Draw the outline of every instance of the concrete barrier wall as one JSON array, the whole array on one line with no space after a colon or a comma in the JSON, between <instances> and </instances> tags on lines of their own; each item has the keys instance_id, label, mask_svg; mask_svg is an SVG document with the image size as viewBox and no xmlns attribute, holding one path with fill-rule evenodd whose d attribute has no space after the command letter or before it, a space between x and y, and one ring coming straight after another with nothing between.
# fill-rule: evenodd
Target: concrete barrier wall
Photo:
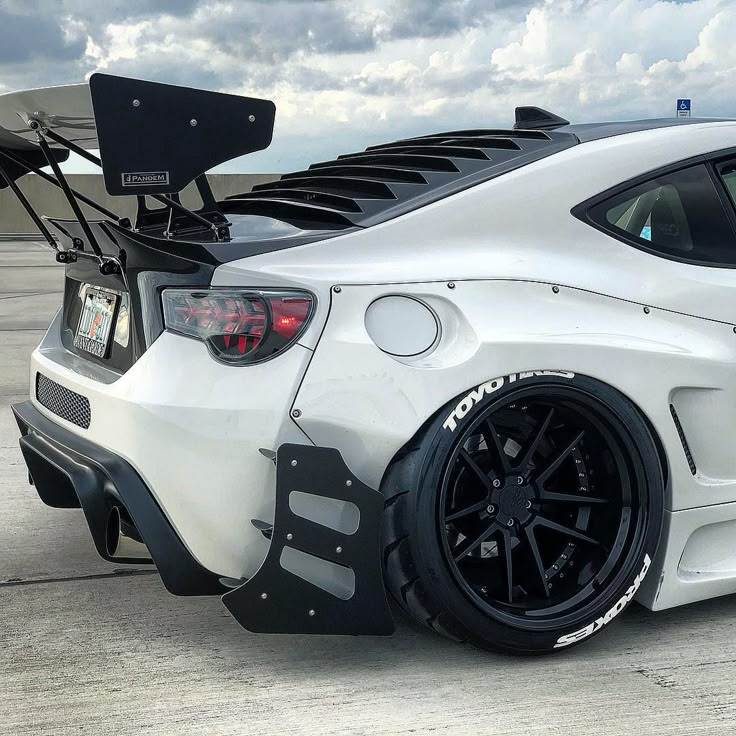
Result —
<instances>
[{"instance_id":1,"label":"concrete barrier wall","mask_svg":"<svg viewBox=\"0 0 736 736\"><path fill-rule=\"evenodd\" d=\"M65 218L72 218L72 213L60 189L32 174L21 178L18 182L22 190L40 214ZM135 197L111 197L105 191L102 176L97 174L67 176L70 186L116 213L134 220L136 209ZM32 221L10 190L6 188L0 191L0 235L14 234L33 235L39 233ZM278 175L260 174L212 174L209 178L215 197L220 200L229 195L250 191L254 185L276 179ZM182 201L185 206L196 208L200 203L195 187L191 185L182 193ZM83 206L84 215L93 220L105 218L94 210ZM149 201L149 207L155 204Z\"/></svg>"}]
</instances>

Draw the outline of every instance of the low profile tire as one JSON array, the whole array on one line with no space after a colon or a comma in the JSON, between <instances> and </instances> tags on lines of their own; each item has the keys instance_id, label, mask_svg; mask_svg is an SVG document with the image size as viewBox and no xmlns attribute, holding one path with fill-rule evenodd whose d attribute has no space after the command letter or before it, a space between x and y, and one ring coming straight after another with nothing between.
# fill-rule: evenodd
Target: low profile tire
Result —
<instances>
[{"instance_id":1,"label":"low profile tire","mask_svg":"<svg viewBox=\"0 0 736 736\"><path fill-rule=\"evenodd\" d=\"M513 653L538 654L560 650L586 640L608 626L634 597L654 557L662 526L664 490L662 467L652 434L637 408L616 390L594 379L560 371L543 371L497 378L445 406L399 455L387 471L382 486L386 498L383 538L383 555L386 585L398 603L410 616L438 633L491 650Z\"/></svg>"}]
</instances>

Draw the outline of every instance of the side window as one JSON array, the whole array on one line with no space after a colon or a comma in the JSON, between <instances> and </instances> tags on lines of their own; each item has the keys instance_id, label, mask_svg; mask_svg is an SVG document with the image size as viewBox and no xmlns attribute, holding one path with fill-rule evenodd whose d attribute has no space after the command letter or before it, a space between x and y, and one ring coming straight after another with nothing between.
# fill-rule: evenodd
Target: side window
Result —
<instances>
[{"instance_id":1,"label":"side window","mask_svg":"<svg viewBox=\"0 0 736 736\"><path fill-rule=\"evenodd\" d=\"M733 203L736 205L736 162L728 162L719 166L719 172Z\"/></svg>"},{"instance_id":2,"label":"side window","mask_svg":"<svg viewBox=\"0 0 736 736\"><path fill-rule=\"evenodd\" d=\"M717 265L736 265L736 238L727 213L714 183L705 164L699 165L662 175L619 194L593 207L588 214L598 226L647 250L672 258ZM728 174L721 173L736 202L736 164Z\"/></svg>"}]
</instances>

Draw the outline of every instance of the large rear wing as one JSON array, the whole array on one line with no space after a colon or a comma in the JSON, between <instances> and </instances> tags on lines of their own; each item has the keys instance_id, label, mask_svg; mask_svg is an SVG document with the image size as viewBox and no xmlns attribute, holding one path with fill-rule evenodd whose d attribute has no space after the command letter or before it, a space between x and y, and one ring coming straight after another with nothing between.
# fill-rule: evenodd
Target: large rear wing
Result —
<instances>
[{"instance_id":1,"label":"large rear wing","mask_svg":"<svg viewBox=\"0 0 736 736\"><path fill-rule=\"evenodd\" d=\"M146 207L145 195L151 196L179 215L212 232L216 240L228 239L227 221L218 212L204 172L238 156L264 149L271 143L276 108L271 101L94 73L88 83L0 94L0 189L10 187L51 245L55 243L44 222L17 186L17 179L32 171L63 190L92 250L102 258L78 202L86 203L122 226L135 229L151 220L151 210ZM59 167L71 150L101 167L107 192L111 195L138 195L139 208L136 226L70 188ZM204 204L202 210L192 212L181 205L178 193L195 181ZM49 165L55 176L47 175L42 169ZM58 260L75 260L68 252L62 257ZM89 152L98 148L100 157ZM81 251L85 243L74 244Z\"/></svg>"}]
</instances>

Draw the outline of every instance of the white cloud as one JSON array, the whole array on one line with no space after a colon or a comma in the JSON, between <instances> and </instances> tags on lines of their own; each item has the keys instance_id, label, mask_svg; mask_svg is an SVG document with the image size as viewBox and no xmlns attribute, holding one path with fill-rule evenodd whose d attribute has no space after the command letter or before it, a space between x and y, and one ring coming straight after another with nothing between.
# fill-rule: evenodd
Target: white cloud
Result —
<instances>
[{"instance_id":1,"label":"white cloud","mask_svg":"<svg viewBox=\"0 0 736 736\"><path fill-rule=\"evenodd\" d=\"M691 2L652 0L427 0L189 0L131 0L126 4L100 5L94 0L59 0L64 9L58 25L68 46L58 46L59 62L28 58L28 50L0 63L0 78L6 86L32 86L71 81L100 68L108 72L271 98L277 103L277 131L271 149L235 165L240 168L291 168L383 140L451 128L509 125L517 104L537 104L575 121L671 115L678 96L692 96L696 114L736 116L736 0L699 0ZM29 10L20 0L10 0L10 11L15 3L27 26ZM69 49L85 41L86 51L69 60Z\"/></svg>"}]
</instances>

